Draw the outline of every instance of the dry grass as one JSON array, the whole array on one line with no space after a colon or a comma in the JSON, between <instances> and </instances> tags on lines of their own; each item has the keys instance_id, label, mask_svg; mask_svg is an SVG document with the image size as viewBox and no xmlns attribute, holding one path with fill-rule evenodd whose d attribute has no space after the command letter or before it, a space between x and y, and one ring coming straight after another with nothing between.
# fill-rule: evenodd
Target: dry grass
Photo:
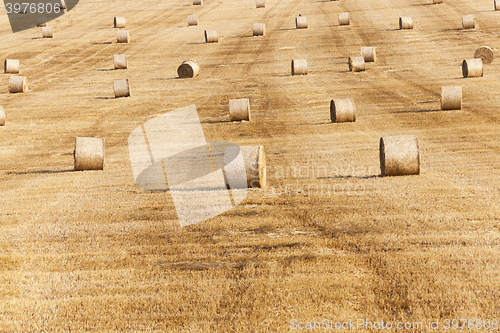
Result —
<instances>
[{"instance_id":1,"label":"dry grass","mask_svg":"<svg viewBox=\"0 0 500 333\"><path fill-rule=\"evenodd\" d=\"M36 28L11 35L6 15L0 12L1 58L20 59L23 74L31 80L27 94L8 94L8 75L2 77L0 104L10 111L8 124L0 129L0 269L0 332L130 331L166 332L287 332L291 319L306 321L322 320L423 321L439 318L500 319L500 287L499 124L498 65L487 65L484 78L461 79L461 60L470 58L480 44L498 48L498 18L489 0L459 0L434 6L423 0L331 2L269 1L264 9L255 9L255 2L205 2L202 6L166 1L109 1L105 4L82 0L73 11L49 23L58 32L54 39L41 39ZM143 190L135 185L128 157L127 138L131 131L155 115L196 103L207 141L265 147L268 167L268 191L252 190L242 205L207 221L181 229L169 192ZM379 178L378 141L383 135L417 135L422 159L420 176ZM106 168L102 171L73 172L73 143L76 136L106 138ZM131 98L114 99L110 82L123 78L123 72L110 70L111 56L124 53L131 62L126 75L135 86ZM330 124L328 103L332 98L356 100L356 123ZM227 105L236 92L252 100L252 122L229 123ZM377 61L365 72L349 73L347 59L364 45L377 46ZM440 86L463 85L463 106L461 111L440 111ZM134 37L129 44L118 44L108 14L127 17L127 29ZM187 54L203 68L197 78L177 81L176 70ZM307 58L311 67L307 76L290 76L290 59ZM253 39L247 28L254 22L266 23L266 37ZM465 31L460 28L463 13L474 13L476 29ZM216 28L221 39L215 44L204 44L203 30ZM295 30L294 19L298 12L309 18L309 29ZM398 30L398 16L412 16L414 30ZM351 12L351 26L338 27L338 12ZM186 16L197 12L201 25L187 28Z\"/></svg>"}]
</instances>

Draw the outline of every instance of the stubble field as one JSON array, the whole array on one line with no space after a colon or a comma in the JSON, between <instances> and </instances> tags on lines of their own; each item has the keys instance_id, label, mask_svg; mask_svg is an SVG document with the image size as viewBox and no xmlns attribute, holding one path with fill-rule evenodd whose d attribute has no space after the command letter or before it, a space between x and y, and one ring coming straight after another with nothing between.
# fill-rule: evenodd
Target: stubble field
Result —
<instances>
[{"instance_id":1,"label":"stubble field","mask_svg":"<svg viewBox=\"0 0 500 333\"><path fill-rule=\"evenodd\" d=\"M500 16L490 0L456 0L433 6L432 0L366 1L267 0L266 8L256 8L253 0L206 0L201 7L186 1L80 1L72 11L48 24L54 28L54 39L42 39L39 27L12 34L4 7L0 11L1 59L20 59L22 75L28 77L29 91L22 94L8 94L9 74L0 75L0 104L6 109L6 126L0 128L0 332L118 332L293 332L291 322L338 321L423 322L424 328L406 331L430 332L427 320L465 319L500 320L500 227L499 60L484 66L484 77L463 79L460 64L484 44L499 52ZM135 184L128 153L128 137L132 130L156 116L191 104L196 105L207 141L226 141L241 145L264 145L267 156L268 190L251 189L244 203L221 215L188 227L180 227L170 192L144 190ZM379 138L390 135L417 135L420 148L421 174L416 176L380 177ZM105 137L106 157L104 171L73 172L74 137ZM358 117L355 123L330 123L329 104L332 98L354 98ZM363 72L348 72L347 57L359 54L361 46L376 46L378 59ZM248 123L229 122L228 99L249 97L253 119ZM463 86L463 110L440 111L441 86ZM198 78L177 79L177 67L186 59L197 61L201 69ZM112 19L124 15L131 38L130 44L117 44ZM131 97L114 99L112 82L119 79L130 79ZM304 76L290 76L290 60L307 58L309 73ZM113 70L113 54L126 53L130 67L126 70ZM476 29L463 31L461 21L464 14L475 15ZM399 16L412 16L414 30L398 30ZM217 29L219 43L205 44L203 30ZM252 37L252 24L266 23L266 37ZM338 12L351 12L351 26L338 26ZM296 30L294 20L299 13L307 17L309 28ZM199 26L187 27L187 15L197 14Z\"/></svg>"}]
</instances>

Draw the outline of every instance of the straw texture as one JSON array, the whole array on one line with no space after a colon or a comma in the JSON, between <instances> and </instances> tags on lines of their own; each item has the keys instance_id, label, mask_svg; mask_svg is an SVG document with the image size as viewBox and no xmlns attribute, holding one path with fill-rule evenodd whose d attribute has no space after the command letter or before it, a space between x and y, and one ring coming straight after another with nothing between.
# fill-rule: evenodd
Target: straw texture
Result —
<instances>
[{"instance_id":1,"label":"straw texture","mask_svg":"<svg viewBox=\"0 0 500 333\"><path fill-rule=\"evenodd\" d=\"M307 62L307 60L305 59L293 59L291 63L291 74L294 75L306 75L308 71Z\"/></svg>"},{"instance_id":2,"label":"straw texture","mask_svg":"<svg viewBox=\"0 0 500 333\"><path fill-rule=\"evenodd\" d=\"M3 106L0 105L0 126L5 126L5 114Z\"/></svg>"},{"instance_id":3,"label":"straw texture","mask_svg":"<svg viewBox=\"0 0 500 333\"><path fill-rule=\"evenodd\" d=\"M218 41L218 35L216 30L205 30L204 35L205 33L205 42L208 43L217 43Z\"/></svg>"},{"instance_id":4,"label":"straw texture","mask_svg":"<svg viewBox=\"0 0 500 333\"><path fill-rule=\"evenodd\" d=\"M188 25L189 26L197 26L198 24L198 22L197 15L190 15L187 17Z\"/></svg>"},{"instance_id":5,"label":"straw texture","mask_svg":"<svg viewBox=\"0 0 500 333\"><path fill-rule=\"evenodd\" d=\"M474 19L474 15L470 14L472 15L463 15L462 17L462 21L463 29L474 29L475 27Z\"/></svg>"},{"instance_id":6,"label":"straw texture","mask_svg":"<svg viewBox=\"0 0 500 333\"><path fill-rule=\"evenodd\" d=\"M350 13L348 12L342 12L344 13L339 13L338 16L339 25L343 26L344 25L350 25Z\"/></svg>"},{"instance_id":7,"label":"straw texture","mask_svg":"<svg viewBox=\"0 0 500 333\"><path fill-rule=\"evenodd\" d=\"M376 55L376 51L375 47L361 47L361 56L363 56L365 62L376 62L377 57Z\"/></svg>"},{"instance_id":8,"label":"straw texture","mask_svg":"<svg viewBox=\"0 0 500 333\"><path fill-rule=\"evenodd\" d=\"M247 176L247 183L249 188L259 188L266 189L266 158L263 146L243 146L240 147L244 163Z\"/></svg>"},{"instance_id":9,"label":"straw texture","mask_svg":"<svg viewBox=\"0 0 500 333\"><path fill-rule=\"evenodd\" d=\"M117 33L117 43L129 43L130 41L130 36L128 31L126 30L119 30Z\"/></svg>"},{"instance_id":10,"label":"straw texture","mask_svg":"<svg viewBox=\"0 0 500 333\"><path fill-rule=\"evenodd\" d=\"M481 58L484 65L485 64L490 64L494 59L494 55L493 51L490 47L486 46L482 46L477 49L476 50L474 54L474 58Z\"/></svg>"},{"instance_id":11,"label":"straw texture","mask_svg":"<svg viewBox=\"0 0 500 333\"><path fill-rule=\"evenodd\" d=\"M264 0L256 0L256 8L265 8L266 5L266 1Z\"/></svg>"},{"instance_id":12,"label":"straw texture","mask_svg":"<svg viewBox=\"0 0 500 333\"><path fill-rule=\"evenodd\" d=\"M400 17L399 20L399 29L413 29L413 21L411 17Z\"/></svg>"},{"instance_id":13,"label":"straw texture","mask_svg":"<svg viewBox=\"0 0 500 333\"><path fill-rule=\"evenodd\" d=\"M332 99L330 105L330 111L331 121L335 123L346 122L356 122L356 110L354 102L352 99Z\"/></svg>"},{"instance_id":14,"label":"straw texture","mask_svg":"<svg viewBox=\"0 0 500 333\"><path fill-rule=\"evenodd\" d=\"M53 32L52 27L49 27L46 26L42 27L42 37L45 38L53 38Z\"/></svg>"},{"instance_id":15,"label":"straw texture","mask_svg":"<svg viewBox=\"0 0 500 333\"><path fill-rule=\"evenodd\" d=\"M229 101L229 105L230 121L240 121L244 120L246 121L250 121L250 112L249 99L247 98L242 98L238 99L230 99Z\"/></svg>"},{"instance_id":16,"label":"straw texture","mask_svg":"<svg viewBox=\"0 0 500 333\"><path fill-rule=\"evenodd\" d=\"M125 17L114 17L114 28L125 28L126 26L126 21Z\"/></svg>"},{"instance_id":17,"label":"straw texture","mask_svg":"<svg viewBox=\"0 0 500 333\"><path fill-rule=\"evenodd\" d=\"M350 57L348 61L350 71L355 72L365 71L365 64L364 57L362 56L357 56L355 57Z\"/></svg>"},{"instance_id":18,"label":"straw texture","mask_svg":"<svg viewBox=\"0 0 500 333\"><path fill-rule=\"evenodd\" d=\"M186 60L178 67L177 72L180 78L192 78L198 76L200 70L199 65L195 62L190 60Z\"/></svg>"},{"instance_id":19,"label":"straw texture","mask_svg":"<svg viewBox=\"0 0 500 333\"><path fill-rule=\"evenodd\" d=\"M394 136L382 137L380 140L380 162L381 174L383 177L388 176L411 175L416 175L420 173L420 158L417 137L412 135L405 136Z\"/></svg>"},{"instance_id":20,"label":"straw texture","mask_svg":"<svg viewBox=\"0 0 500 333\"><path fill-rule=\"evenodd\" d=\"M253 36L264 36L265 34L265 24L263 23L254 23L253 26Z\"/></svg>"},{"instance_id":21,"label":"straw texture","mask_svg":"<svg viewBox=\"0 0 500 333\"><path fill-rule=\"evenodd\" d=\"M462 69L463 77L465 78L478 77L482 77L483 75L483 63L481 58L476 58L472 59L467 59L463 61L462 65Z\"/></svg>"},{"instance_id":22,"label":"straw texture","mask_svg":"<svg viewBox=\"0 0 500 333\"><path fill-rule=\"evenodd\" d=\"M442 86L441 103L441 110L461 110L462 106L462 87L458 86Z\"/></svg>"},{"instance_id":23,"label":"straw texture","mask_svg":"<svg viewBox=\"0 0 500 333\"><path fill-rule=\"evenodd\" d=\"M129 97L130 95L130 89L128 79L124 79L126 80L115 80L113 86L114 90L115 98L125 97Z\"/></svg>"},{"instance_id":24,"label":"straw texture","mask_svg":"<svg viewBox=\"0 0 500 333\"><path fill-rule=\"evenodd\" d=\"M94 170L103 170L104 162L104 139L100 138L76 137L75 139L74 162L74 167L75 171Z\"/></svg>"},{"instance_id":25,"label":"straw texture","mask_svg":"<svg viewBox=\"0 0 500 333\"><path fill-rule=\"evenodd\" d=\"M303 29L308 28L307 18L304 16L299 16L295 18L296 24L296 29Z\"/></svg>"},{"instance_id":26,"label":"straw texture","mask_svg":"<svg viewBox=\"0 0 500 333\"><path fill-rule=\"evenodd\" d=\"M4 73L9 74L18 74L20 65L19 60L13 59L5 59L4 64Z\"/></svg>"},{"instance_id":27,"label":"straw texture","mask_svg":"<svg viewBox=\"0 0 500 333\"><path fill-rule=\"evenodd\" d=\"M9 92L12 93L22 93L27 91L27 81L25 77L23 76L11 76L9 80Z\"/></svg>"},{"instance_id":28,"label":"straw texture","mask_svg":"<svg viewBox=\"0 0 500 333\"><path fill-rule=\"evenodd\" d=\"M128 67L127 59L125 54L121 54L119 55L114 55L114 69L127 69Z\"/></svg>"}]
</instances>

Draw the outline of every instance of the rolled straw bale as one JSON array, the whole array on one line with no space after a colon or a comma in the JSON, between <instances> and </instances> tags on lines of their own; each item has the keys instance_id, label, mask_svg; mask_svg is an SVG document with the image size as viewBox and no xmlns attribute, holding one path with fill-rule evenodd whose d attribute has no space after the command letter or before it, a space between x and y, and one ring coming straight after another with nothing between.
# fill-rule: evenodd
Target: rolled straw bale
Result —
<instances>
[{"instance_id":1,"label":"rolled straw bale","mask_svg":"<svg viewBox=\"0 0 500 333\"><path fill-rule=\"evenodd\" d=\"M443 0L433 0L433 3L436 4L442 4L443 2Z\"/></svg>"},{"instance_id":2,"label":"rolled straw bale","mask_svg":"<svg viewBox=\"0 0 500 333\"><path fill-rule=\"evenodd\" d=\"M352 99L332 99L330 105L330 111L331 121L336 123L343 122L356 122L356 110L354 102Z\"/></svg>"},{"instance_id":3,"label":"rolled straw bale","mask_svg":"<svg viewBox=\"0 0 500 333\"><path fill-rule=\"evenodd\" d=\"M205 42L208 43L217 43L218 41L218 35L216 30L205 30L204 35L205 33Z\"/></svg>"},{"instance_id":4,"label":"rolled straw bale","mask_svg":"<svg viewBox=\"0 0 500 333\"><path fill-rule=\"evenodd\" d=\"M20 68L19 60L11 59L5 59L4 64L4 72L7 74L18 74L19 72L19 66Z\"/></svg>"},{"instance_id":5,"label":"rolled straw bale","mask_svg":"<svg viewBox=\"0 0 500 333\"><path fill-rule=\"evenodd\" d=\"M202 5L203 4L203 0L193 0L193 5Z\"/></svg>"},{"instance_id":6,"label":"rolled straw bale","mask_svg":"<svg viewBox=\"0 0 500 333\"><path fill-rule=\"evenodd\" d=\"M180 78L192 78L198 76L200 70L199 65L195 62L190 60L186 60L178 67L177 72Z\"/></svg>"},{"instance_id":7,"label":"rolled straw bale","mask_svg":"<svg viewBox=\"0 0 500 333\"><path fill-rule=\"evenodd\" d=\"M500 0L494 0L494 4L495 10L496 11L500 10Z\"/></svg>"},{"instance_id":8,"label":"rolled straw bale","mask_svg":"<svg viewBox=\"0 0 500 333\"><path fill-rule=\"evenodd\" d=\"M365 62L376 62L376 51L375 47L361 47L361 54L363 57Z\"/></svg>"},{"instance_id":9,"label":"rolled straw bale","mask_svg":"<svg viewBox=\"0 0 500 333\"><path fill-rule=\"evenodd\" d=\"M247 178L247 186L250 188L259 188L266 189L266 158L263 146L242 146L240 147L245 167Z\"/></svg>"},{"instance_id":10,"label":"rolled straw bale","mask_svg":"<svg viewBox=\"0 0 500 333\"><path fill-rule=\"evenodd\" d=\"M411 17L400 17L399 20L399 29L413 29L413 21Z\"/></svg>"},{"instance_id":11,"label":"rolled straw bale","mask_svg":"<svg viewBox=\"0 0 500 333\"><path fill-rule=\"evenodd\" d=\"M115 98L125 97L129 97L130 95L130 89L128 79L124 79L126 80L115 80L114 83L114 90Z\"/></svg>"},{"instance_id":12,"label":"rolled straw bale","mask_svg":"<svg viewBox=\"0 0 500 333\"><path fill-rule=\"evenodd\" d=\"M0 126L5 126L5 114L3 106L0 105Z\"/></svg>"},{"instance_id":13,"label":"rolled straw bale","mask_svg":"<svg viewBox=\"0 0 500 333\"><path fill-rule=\"evenodd\" d=\"M356 72L365 71L365 64L364 57L362 56L358 56L354 57L349 57L349 62L348 60L349 66L349 70L353 72Z\"/></svg>"},{"instance_id":14,"label":"rolled straw bale","mask_svg":"<svg viewBox=\"0 0 500 333\"><path fill-rule=\"evenodd\" d=\"M266 6L266 0L255 0L255 7L260 8L265 8Z\"/></svg>"},{"instance_id":15,"label":"rolled straw bale","mask_svg":"<svg viewBox=\"0 0 500 333\"><path fill-rule=\"evenodd\" d=\"M229 101L229 105L230 121L241 121L243 120L250 121L250 112L249 99L247 98L241 98L239 99L230 99Z\"/></svg>"},{"instance_id":16,"label":"rolled straw bale","mask_svg":"<svg viewBox=\"0 0 500 333\"><path fill-rule=\"evenodd\" d=\"M44 26L46 27L42 27L42 37L45 38L53 38L53 32L52 27L50 27Z\"/></svg>"},{"instance_id":17,"label":"rolled straw bale","mask_svg":"<svg viewBox=\"0 0 500 333\"><path fill-rule=\"evenodd\" d=\"M480 58L475 58L473 59L469 59L463 60L462 67L463 78L478 77L482 77L483 75L483 66L482 59Z\"/></svg>"},{"instance_id":18,"label":"rolled straw bale","mask_svg":"<svg viewBox=\"0 0 500 333\"><path fill-rule=\"evenodd\" d=\"M65 0L61 0L61 4L60 8L62 9L66 9L67 8L66 5Z\"/></svg>"},{"instance_id":19,"label":"rolled straw bale","mask_svg":"<svg viewBox=\"0 0 500 333\"><path fill-rule=\"evenodd\" d=\"M264 36L265 34L265 24L263 23L254 23L253 26L253 36Z\"/></svg>"},{"instance_id":20,"label":"rolled straw bale","mask_svg":"<svg viewBox=\"0 0 500 333\"><path fill-rule=\"evenodd\" d=\"M420 158L417 137L412 135L407 135L403 136L394 136L382 137L380 140L380 162L381 174L383 177L387 176L410 175L416 175L420 173Z\"/></svg>"},{"instance_id":21,"label":"rolled straw bale","mask_svg":"<svg viewBox=\"0 0 500 333\"><path fill-rule=\"evenodd\" d=\"M490 47L486 46L481 46L476 50L474 54L474 58L481 58L484 65L485 64L489 64L493 61L494 57L494 55L493 51Z\"/></svg>"},{"instance_id":22,"label":"rolled straw bale","mask_svg":"<svg viewBox=\"0 0 500 333\"><path fill-rule=\"evenodd\" d=\"M308 71L307 64L307 60L305 59L293 59L291 63L291 74L294 75L306 75Z\"/></svg>"},{"instance_id":23,"label":"rolled straw bale","mask_svg":"<svg viewBox=\"0 0 500 333\"><path fill-rule=\"evenodd\" d=\"M75 137L74 162L74 171L95 170L103 170L104 162L104 138Z\"/></svg>"},{"instance_id":24,"label":"rolled straw bale","mask_svg":"<svg viewBox=\"0 0 500 333\"><path fill-rule=\"evenodd\" d=\"M129 43L130 41L130 36L128 31L126 30L119 30L117 34L117 43Z\"/></svg>"},{"instance_id":25,"label":"rolled straw bale","mask_svg":"<svg viewBox=\"0 0 500 333\"><path fill-rule=\"evenodd\" d=\"M256 0L256 8L265 8L266 2L265 0Z\"/></svg>"},{"instance_id":26,"label":"rolled straw bale","mask_svg":"<svg viewBox=\"0 0 500 333\"><path fill-rule=\"evenodd\" d=\"M27 91L27 81L25 77L23 76L11 76L9 82L9 92L12 93L22 93L26 91Z\"/></svg>"},{"instance_id":27,"label":"rolled straw bale","mask_svg":"<svg viewBox=\"0 0 500 333\"><path fill-rule=\"evenodd\" d=\"M125 28L126 26L126 21L125 17L114 17L114 28Z\"/></svg>"},{"instance_id":28,"label":"rolled straw bale","mask_svg":"<svg viewBox=\"0 0 500 333\"><path fill-rule=\"evenodd\" d=\"M198 24L198 22L197 15L190 15L187 17L188 25L189 26L197 26Z\"/></svg>"},{"instance_id":29,"label":"rolled straw bale","mask_svg":"<svg viewBox=\"0 0 500 333\"><path fill-rule=\"evenodd\" d=\"M442 86L441 107L442 110L461 110L462 106L462 87L458 86Z\"/></svg>"},{"instance_id":30,"label":"rolled straw bale","mask_svg":"<svg viewBox=\"0 0 500 333\"><path fill-rule=\"evenodd\" d=\"M47 21L46 17L37 17L36 20L36 26L38 27L42 27L46 26Z\"/></svg>"},{"instance_id":31,"label":"rolled straw bale","mask_svg":"<svg viewBox=\"0 0 500 333\"><path fill-rule=\"evenodd\" d=\"M343 13L339 13L338 16L339 25L350 25L350 14L349 12L345 12Z\"/></svg>"},{"instance_id":32,"label":"rolled straw bale","mask_svg":"<svg viewBox=\"0 0 500 333\"><path fill-rule=\"evenodd\" d=\"M463 29L474 29L475 26L474 21L474 15L472 14L468 15L463 15L462 20Z\"/></svg>"},{"instance_id":33,"label":"rolled straw bale","mask_svg":"<svg viewBox=\"0 0 500 333\"><path fill-rule=\"evenodd\" d=\"M303 29L308 28L307 18L304 16L299 16L295 18L296 24L296 29Z\"/></svg>"},{"instance_id":34,"label":"rolled straw bale","mask_svg":"<svg viewBox=\"0 0 500 333\"><path fill-rule=\"evenodd\" d=\"M128 67L127 59L125 54L120 54L118 55L114 55L114 69L127 69Z\"/></svg>"}]
</instances>

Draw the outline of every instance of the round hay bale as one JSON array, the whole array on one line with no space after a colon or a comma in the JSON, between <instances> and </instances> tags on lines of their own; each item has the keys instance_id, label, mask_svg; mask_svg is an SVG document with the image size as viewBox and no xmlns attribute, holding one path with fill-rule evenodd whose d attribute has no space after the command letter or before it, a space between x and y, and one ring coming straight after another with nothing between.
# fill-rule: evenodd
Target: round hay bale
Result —
<instances>
[{"instance_id":1,"label":"round hay bale","mask_svg":"<svg viewBox=\"0 0 500 333\"><path fill-rule=\"evenodd\" d=\"M74 162L74 171L95 170L103 170L104 162L104 138L75 137Z\"/></svg>"},{"instance_id":2,"label":"round hay bale","mask_svg":"<svg viewBox=\"0 0 500 333\"><path fill-rule=\"evenodd\" d=\"M474 19L474 15L472 14L468 15L463 15L462 20L463 29L474 29L475 27Z\"/></svg>"},{"instance_id":3,"label":"round hay bale","mask_svg":"<svg viewBox=\"0 0 500 333\"><path fill-rule=\"evenodd\" d=\"M266 1L264 0L256 0L256 8L265 8L266 5Z\"/></svg>"},{"instance_id":4,"label":"round hay bale","mask_svg":"<svg viewBox=\"0 0 500 333\"><path fill-rule=\"evenodd\" d=\"M494 55L493 51L490 47L486 46L481 46L476 50L474 54L474 58L481 58L484 65L485 64L490 64L494 59Z\"/></svg>"},{"instance_id":5,"label":"round hay bale","mask_svg":"<svg viewBox=\"0 0 500 333\"><path fill-rule=\"evenodd\" d=\"M500 10L500 0L494 0L494 4L495 10L496 11Z\"/></svg>"},{"instance_id":6,"label":"round hay bale","mask_svg":"<svg viewBox=\"0 0 500 333\"><path fill-rule=\"evenodd\" d=\"M27 81L25 77L23 76L11 76L9 80L9 84L8 88L10 93L22 93L27 91Z\"/></svg>"},{"instance_id":7,"label":"round hay bale","mask_svg":"<svg viewBox=\"0 0 500 333\"><path fill-rule=\"evenodd\" d=\"M45 38L53 38L53 32L52 27L50 27L44 26L46 27L42 27L42 37Z\"/></svg>"},{"instance_id":8,"label":"round hay bale","mask_svg":"<svg viewBox=\"0 0 500 333\"><path fill-rule=\"evenodd\" d=\"M128 31L126 30L119 30L117 34L117 43L129 43L130 41L130 36Z\"/></svg>"},{"instance_id":9,"label":"round hay bale","mask_svg":"<svg viewBox=\"0 0 500 333\"><path fill-rule=\"evenodd\" d=\"M356 122L356 110L354 102L352 99L332 99L330 105L330 111L331 121L335 123L346 122Z\"/></svg>"},{"instance_id":10,"label":"round hay bale","mask_svg":"<svg viewBox=\"0 0 500 333\"><path fill-rule=\"evenodd\" d=\"M37 17L36 20L36 26L39 27L45 27L47 22L47 21L46 17Z\"/></svg>"},{"instance_id":11,"label":"round hay bale","mask_svg":"<svg viewBox=\"0 0 500 333\"><path fill-rule=\"evenodd\" d=\"M203 4L203 0L193 0L193 5L202 5Z\"/></svg>"},{"instance_id":12,"label":"round hay bale","mask_svg":"<svg viewBox=\"0 0 500 333\"><path fill-rule=\"evenodd\" d=\"M441 110L461 110L462 106L462 87L458 86L442 86L441 105Z\"/></svg>"},{"instance_id":13,"label":"round hay bale","mask_svg":"<svg viewBox=\"0 0 500 333\"><path fill-rule=\"evenodd\" d=\"M376 51L375 47L361 47L361 56L363 56L365 62L376 62Z\"/></svg>"},{"instance_id":14,"label":"round hay bale","mask_svg":"<svg viewBox=\"0 0 500 333\"><path fill-rule=\"evenodd\" d=\"M114 17L114 28L125 28L126 26L126 21L125 17Z\"/></svg>"},{"instance_id":15,"label":"round hay bale","mask_svg":"<svg viewBox=\"0 0 500 333\"><path fill-rule=\"evenodd\" d=\"M441 0L433 0L433 3L436 4L441 4L445 1Z\"/></svg>"},{"instance_id":16,"label":"round hay bale","mask_svg":"<svg viewBox=\"0 0 500 333\"><path fill-rule=\"evenodd\" d=\"M350 13L348 12L342 12L344 13L339 13L338 16L339 25L350 25Z\"/></svg>"},{"instance_id":17,"label":"round hay bale","mask_svg":"<svg viewBox=\"0 0 500 333\"><path fill-rule=\"evenodd\" d=\"M114 90L115 98L125 97L129 97L130 95L130 89L128 79L124 79L126 80L115 80L114 83Z\"/></svg>"},{"instance_id":18,"label":"round hay bale","mask_svg":"<svg viewBox=\"0 0 500 333\"><path fill-rule=\"evenodd\" d=\"M18 74L20 65L19 60L11 59L5 59L4 64L4 73L9 74Z\"/></svg>"},{"instance_id":19,"label":"round hay bale","mask_svg":"<svg viewBox=\"0 0 500 333\"><path fill-rule=\"evenodd\" d=\"M413 29L413 21L411 17L400 17L399 20L399 29Z\"/></svg>"},{"instance_id":20,"label":"round hay bale","mask_svg":"<svg viewBox=\"0 0 500 333\"><path fill-rule=\"evenodd\" d=\"M296 24L296 29L303 29L308 28L307 18L304 16L299 16L295 18Z\"/></svg>"},{"instance_id":21,"label":"round hay bale","mask_svg":"<svg viewBox=\"0 0 500 333\"><path fill-rule=\"evenodd\" d=\"M388 176L411 175L418 175L420 172L420 158L417 137L412 135L406 135L404 136L396 136L382 137L380 140L380 165L382 177Z\"/></svg>"},{"instance_id":22,"label":"round hay bale","mask_svg":"<svg viewBox=\"0 0 500 333\"><path fill-rule=\"evenodd\" d=\"M125 54L121 54L119 55L114 55L114 69L127 69L128 67L127 59Z\"/></svg>"},{"instance_id":23,"label":"round hay bale","mask_svg":"<svg viewBox=\"0 0 500 333\"><path fill-rule=\"evenodd\" d=\"M198 24L198 22L197 15L190 15L187 17L188 25L189 26L197 26Z\"/></svg>"},{"instance_id":24,"label":"round hay bale","mask_svg":"<svg viewBox=\"0 0 500 333\"><path fill-rule=\"evenodd\" d=\"M229 105L230 121L240 121L244 120L246 121L250 121L250 112L249 99L247 98L242 98L238 99L230 99L229 101Z\"/></svg>"},{"instance_id":25,"label":"round hay bale","mask_svg":"<svg viewBox=\"0 0 500 333\"><path fill-rule=\"evenodd\" d=\"M198 76L200 70L199 65L195 62L190 60L186 60L178 67L177 72L180 78L192 78Z\"/></svg>"},{"instance_id":26,"label":"round hay bale","mask_svg":"<svg viewBox=\"0 0 500 333\"><path fill-rule=\"evenodd\" d=\"M5 114L3 106L0 105L0 126L5 126Z\"/></svg>"},{"instance_id":27,"label":"round hay bale","mask_svg":"<svg viewBox=\"0 0 500 333\"><path fill-rule=\"evenodd\" d=\"M264 36L265 34L265 24L263 23L254 23L253 26L253 36Z\"/></svg>"},{"instance_id":28,"label":"round hay bale","mask_svg":"<svg viewBox=\"0 0 500 333\"><path fill-rule=\"evenodd\" d=\"M307 60L305 59L293 59L291 63L291 74L294 75L307 75L308 70L307 65Z\"/></svg>"},{"instance_id":29,"label":"round hay bale","mask_svg":"<svg viewBox=\"0 0 500 333\"><path fill-rule=\"evenodd\" d=\"M218 41L218 35L216 30L205 30L204 35L205 33L205 42L208 43L217 43Z\"/></svg>"},{"instance_id":30,"label":"round hay bale","mask_svg":"<svg viewBox=\"0 0 500 333\"><path fill-rule=\"evenodd\" d=\"M365 64L364 57L362 56L357 56L355 57L349 57L348 63L349 65L349 70L353 72L356 72L365 71Z\"/></svg>"},{"instance_id":31,"label":"round hay bale","mask_svg":"<svg viewBox=\"0 0 500 333\"><path fill-rule=\"evenodd\" d=\"M476 58L472 59L469 59L463 60L462 67L463 78L478 77L483 77L483 66L482 59L480 58Z\"/></svg>"},{"instance_id":32,"label":"round hay bale","mask_svg":"<svg viewBox=\"0 0 500 333\"><path fill-rule=\"evenodd\" d=\"M66 5L65 0L61 0L60 8L63 9L67 9Z\"/></svg>"},{"instance_id":33,"label":"round hay bale","mask_svg":"<svg viewBox=\"0 0 500 333\"><path fill-rule=\"evenodd\" d=\"M263 146L242 146L240 147L245 167L247 178L247 184L248 188L257 188L266 189L266 158Z\"/></svg>"}]
</instances>

